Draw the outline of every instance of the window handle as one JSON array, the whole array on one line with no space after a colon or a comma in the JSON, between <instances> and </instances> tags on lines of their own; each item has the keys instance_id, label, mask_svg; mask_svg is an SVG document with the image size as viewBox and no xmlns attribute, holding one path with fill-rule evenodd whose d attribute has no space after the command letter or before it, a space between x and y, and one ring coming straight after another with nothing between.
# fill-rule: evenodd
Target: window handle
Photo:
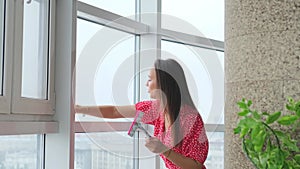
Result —
<instances>
[{"instance_id":1,"label":"window handle","mask_svg":"<svg viewBox=\"0 0 300 169\"><path fill-rule=\"evenodd\" d=\"M32 0L28 0L27 3L28 4L30 4Z\"/></svg>"}]
</instances>

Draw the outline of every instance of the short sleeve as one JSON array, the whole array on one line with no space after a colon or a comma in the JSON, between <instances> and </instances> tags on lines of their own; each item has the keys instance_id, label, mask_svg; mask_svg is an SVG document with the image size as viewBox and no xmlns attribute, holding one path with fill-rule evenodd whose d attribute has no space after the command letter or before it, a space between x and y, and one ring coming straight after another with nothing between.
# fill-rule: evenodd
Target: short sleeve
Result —
<instances>
[{"instance_id":1,"label":"short sleeve","mask_svg":"<svg viewBox=\"0 0 300 169\"><path fill-rule=\"evenodd\" d=\"M136 103L135 107L137 111L140 111L144 112L144 117L143 115L142 121L143 123L148 124L154 125L156 121L159 117L158 109L158 105L157 101L142 101L137 103Z\"/></svg>"}]
</instances>

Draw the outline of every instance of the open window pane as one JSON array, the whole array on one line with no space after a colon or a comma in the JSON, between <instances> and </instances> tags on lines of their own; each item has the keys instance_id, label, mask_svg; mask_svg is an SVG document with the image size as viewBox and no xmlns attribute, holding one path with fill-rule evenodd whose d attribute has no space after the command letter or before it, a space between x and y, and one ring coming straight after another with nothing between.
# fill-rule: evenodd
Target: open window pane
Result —
<instances>
[{"instance_id":1,"label":"open window pane","mask_svg":"<svg viewBox=\"0 0 300 169\"><path fill-rule=\"evenodd\" d=\"M4 28L5 12L4 14L5 10L5 0L1 0L3 1L0 1L0 95L3 95L3 78L4 76L3 77L4 62L3 64L4 58L3 60L4 56Z\"/></svg>"},{"instance_id":2,"label":"open window pane","mask_svg":"<svg viewBox=\"0 0 300 169\"><path fill-rule=\"evenodd\" d=\"M188 84L189 89L193 100L205 123L216 124L224 124L224 81L224 65L223 60L221 56L222 53L211 50L201 48L197 47L193 47L176 43L166 41L162 41L162 58L164 59L171 58L177 60L182 66L185 72Z\"/></svg>"},{"instance_id":3,"label":"open window pane","mask_svg":"<svg viewBox=\"0 0 300 169\"><path fill-rule=\"evenodd\" d=\"M162 0L162 15L163 13L162 22L162 27L168 29L186 33L201 36L208 38L217 40L224 41L224 0L209 0L205 1L193 0L184 0L186 1L178 0Z\"/></svg>"},{"instance_id":4,"label":"open window pane","mask_svg":"<svg viewBox=\"0 0 300 169\"><path fill-rule=\"evenodd\" d=\"M125 132L112 132L90 133L79 133L75 134L75 160L74 169L98 169L102 168L117 169L133 169L133 139L127 135L127 131Z\"/></svg>"},{"instance_id":5,"label":"open window pane","mask_svg":"<svg viewBox=\"0 0 300 169\"><path fill-rule=\"evenodd\" d=\"M86 21L77 18L77 47L76 80L76 104L83 105L124 105L133 104L134 64L135 39L133 35L119 31ZM82 121L104 121L102 120L110 121L107 119L102 119L85 116L77 115L77 120ZM109 120L112 121L128 121L128 119L118 119L116 120Z\"/></svg>"},{"instance_id":6,"label":"open window pane","mask_svg":"<svg viewBox=\"0 0 300 169\"><path fill-rule=\"evenodd\" d=\"M0 168L3 169L40 169L42 168L42 164L41 164L43 156L42 155L43 146L42 145L42 136L40 135L15 135L11 136L0 136Z\"/></svg>"},{"instance_id":7,"label":"open window pane","mask_svg":"<svg viewBox=\"0 0 300 169\"><path fill-rule=\"evenodd\" d=\"M23 97L39 99L47 99L48 85L47 86L48 76L48 63L49 59L48 53L49 33L49 0L34 0L29 3L26 1L24 1L23 33L22 68L22 92L21 96Z\"/></svg>"},{"instance_id":8,"label":"open window pane","mask_svg":"<svg viewBox=\"0 0 300 169\"><path fill-rule=\"evenodd\" d=\"M80 1L88 4L105 10L108 11L112 12L125 17L134 15L135 13L135 0L123 0L119 1L113 0L80 0Z\"/></svg>"}]
</instances>

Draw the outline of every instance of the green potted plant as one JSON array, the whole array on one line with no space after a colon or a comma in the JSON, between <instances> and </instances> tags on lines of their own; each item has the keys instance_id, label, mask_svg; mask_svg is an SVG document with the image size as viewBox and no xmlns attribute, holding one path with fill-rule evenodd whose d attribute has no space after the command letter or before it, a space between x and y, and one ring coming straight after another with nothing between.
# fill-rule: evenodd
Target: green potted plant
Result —
<instances>
[{"instance_id":1,"label":"green potted plant","mask_svg":"<svg viewBox=\"0 0 300 169\"><path fill-rule=\"evenodd\" d=\"M272 113L255 111L250 108L252 104L252 100L241 99L243 100L237 103L241 111L237 114L242 117L234 130L234 134L239 134L242 141L243 150L248 158L254 165L257 169L300 169L300 152L299 148L300 124L300 101L296 102L291 98L289 98L286 107L291 114L283 115L280 111Z\"/></svg>"}]
</instances>

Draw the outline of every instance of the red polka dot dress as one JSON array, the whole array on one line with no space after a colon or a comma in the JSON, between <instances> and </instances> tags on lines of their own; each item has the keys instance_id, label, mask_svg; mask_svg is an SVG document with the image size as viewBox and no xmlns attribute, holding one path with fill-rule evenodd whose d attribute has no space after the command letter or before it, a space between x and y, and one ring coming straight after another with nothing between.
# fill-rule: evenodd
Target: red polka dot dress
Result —
<instances>
[{"instance_id":1,"label":"red polka dot dress","mask_svg":"<svg viewBox=\"0 0 300 169\"><path fill-rule=\"evenodd\" d=\"M174 151L185 156L196 160L203 165L207 157L209 145L204 126L202 119L198 111L187 105L182 106L180 110L180 116L179 114L180 124L180 130L182 134L181 139L182 137L180 144L177 144L177 146L172 146L171 128L165 129L164 116L163 112L158 112L158 101L143 101L136 104L136 110L144 112L144 115L142 119L143 123L154 125L154 136L158 138L164 144L170 148ZM165 162L166 167L169 169L181 169L162 155L160 155ZM203 168L205 169L205 165Z\"/></svg>"}]
</instances>

